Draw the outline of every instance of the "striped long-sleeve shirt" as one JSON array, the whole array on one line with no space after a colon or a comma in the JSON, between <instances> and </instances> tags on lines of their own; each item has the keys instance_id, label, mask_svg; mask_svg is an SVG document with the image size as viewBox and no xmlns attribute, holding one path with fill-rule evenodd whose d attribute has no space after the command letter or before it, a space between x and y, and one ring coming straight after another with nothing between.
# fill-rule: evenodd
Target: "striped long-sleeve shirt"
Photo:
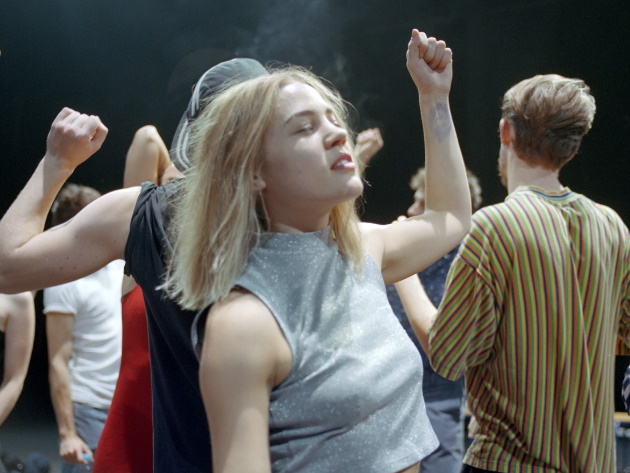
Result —
<instances>
[{"instance_id":1,"label":"striped long-sleeve shirt","mask_svg":"<svg viewBox=\"0 0 630 473\"><path fill-rule=\"evenodd\" d=\"M606 473L615 471L614 400L619 388L614 385L614 362L616 342L619 336L627 346L630 339L630 245L628 229L615 212L565 188L562 192L552 193L533 187L519 187L503 203L485 208L474 214L471 231L464 241L449 273L445 295L430 334L430 356L435 371L452 380L465 373L470 410L480 424L476 436L463 462L477 468L503 472L537 472Z\"/></svg>"}]
</instances>

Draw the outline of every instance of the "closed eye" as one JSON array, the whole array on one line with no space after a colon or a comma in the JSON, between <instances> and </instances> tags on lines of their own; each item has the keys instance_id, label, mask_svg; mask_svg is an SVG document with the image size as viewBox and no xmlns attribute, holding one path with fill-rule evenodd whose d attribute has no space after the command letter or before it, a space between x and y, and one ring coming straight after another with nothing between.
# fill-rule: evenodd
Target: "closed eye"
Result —
<instances>
[{"instance_id":1,"label":"closed eye","mask_svg":"<svg viewBox=\"0 0 630 473\"><path fill-rule=\"evenodd\" d=\"M300 133L309 132L314 130L314 126L310 124L302 126L298 129L298 133Z\"/></svg>"},{"instance_id":2,"label":"closed eye","mask_svg":"<svg viewBox=\"0 0 630 473\"><path fill-rule=\"evenodd\" d=\"M327 117L330 122L334 125L338 127L342 126L341 125L341 121L337 116L332 109L328 109L327 112Z\"/></svg>"}]
</instances>

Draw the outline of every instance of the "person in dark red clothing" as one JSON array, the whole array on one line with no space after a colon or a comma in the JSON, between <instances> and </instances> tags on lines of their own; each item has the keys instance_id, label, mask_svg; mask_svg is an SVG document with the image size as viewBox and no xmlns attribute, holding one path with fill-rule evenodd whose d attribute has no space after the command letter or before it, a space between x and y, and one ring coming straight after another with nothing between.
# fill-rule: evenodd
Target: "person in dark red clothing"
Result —
<instances>
[{"instance_id":1,"label":"person in dark red clothing","mask_svg":"<svg viewBox=\"0 0 630 473\"><path fill-rule=\"evenodd\" d=\"M93 468L94 473L151 473L153 469L151 391L147 325L144 301L141 288L134 284L133 290L122 297L123 340L121 368L110 410L96 453Z\"/></svg>"}]
</instances>

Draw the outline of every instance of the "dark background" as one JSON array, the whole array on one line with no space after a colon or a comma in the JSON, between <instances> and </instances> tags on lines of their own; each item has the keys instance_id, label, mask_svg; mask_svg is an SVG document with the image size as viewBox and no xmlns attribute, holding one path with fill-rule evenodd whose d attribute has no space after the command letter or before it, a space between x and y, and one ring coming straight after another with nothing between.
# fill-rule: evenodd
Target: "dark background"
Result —
<instances>
[{"instance_id":1,"label":"dark background","mask_svg":"<svg viewBox=\"0 0 630 473\"><path fill-rule=\"evenodd\" d=\"M599 107L593 129L584 141L580 155L561 173L565 185L617 210L627 224L630 220L630 208L626 192L629 155L625 146L630 126L629 98L628 31L630 7L623 0L539 0L470 1L378 0L105 0L1 0L0 5L0 210L3 214L45 152L45 136L54 117L64 105L99 116L111 131L101 151L74 173L72 180L106 192L121 186L125 153L136 129L145 124L155 124L168 145L190 96L191 87L204 70L219 62L237 56L304 65L333 82L355 107L354 128L381 127L386 145L367 171L368 187L365 194L364 219L384 223L405 212L413 196L407 185L409 177L424 160L416 91L405 67L405 50L413 26L446 41L454 52L454 79L450 103L467 165L482 179L485 205L502 201L506 195L497 177L499 103L504 91L519 80L540 73L555 73L583 78L591 87ZM42 318L39 314L37 342L24 394L12 418L50 414Z\"/></svg>"}]
</instances>

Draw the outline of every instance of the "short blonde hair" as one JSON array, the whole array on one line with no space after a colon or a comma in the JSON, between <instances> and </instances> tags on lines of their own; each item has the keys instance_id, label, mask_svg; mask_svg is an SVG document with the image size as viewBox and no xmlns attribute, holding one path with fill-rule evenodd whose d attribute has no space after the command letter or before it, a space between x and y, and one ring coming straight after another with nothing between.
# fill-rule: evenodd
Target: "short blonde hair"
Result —
<instances>
[{"instance_id":1,"label":"short blonde hair","mask_svg":"<svg viewBox=\"0 0 630 473\"><path fill-rule=\"evenodd\" d=\"M193 153L189 177L181 182L171 231L175 249L168 267L165 289L183 308L195 310L227 296L245 264L250 250L258 244L261 233L270 227L254 187L254 177L259 174L265 157L263 153L266 136L274 117L279 91L286 85L293 82L301 82L313 87L329 103L341 125L347 128L347 108L337 92L307 70L292 66L233 86L219 93L202 113L194 125L191 138ZM334 206L330 214L331 230L342 254L356 266L362 264L363 254L359 231L359 221L353 199Z\"/></svg>"},{"instance_id":2,"label":"short blonde hair","mask_svg":"<svg viewBox=\"0 0 630 473\"><path fill-rule=\"evenodd\" d=\"M473 212L479 209L483 201L480 182L477 176L470 170L466 169L469 188L471 196L471 203ZM411 189L415 192L421 187L424 188L426 184L426 172L425 167L419 167L411 178L409 185Z\"/></svg>"},{"instance_id":3,"label":"short blonde hair","mask_svg":"<svg viewBox=\"0 0 630 473\"><path fill-rule=\"evenodd\" d=\"M538 75L520 82L512 87L505 93L502 104L502 118L510 122L515 132L515 149L520 158L534 164L555 170L560 168L578 152L583 137L591 128L596 109L595 102L588 86L581 79L573 79L554 74Z\"/></svg>"}]
</instances>

